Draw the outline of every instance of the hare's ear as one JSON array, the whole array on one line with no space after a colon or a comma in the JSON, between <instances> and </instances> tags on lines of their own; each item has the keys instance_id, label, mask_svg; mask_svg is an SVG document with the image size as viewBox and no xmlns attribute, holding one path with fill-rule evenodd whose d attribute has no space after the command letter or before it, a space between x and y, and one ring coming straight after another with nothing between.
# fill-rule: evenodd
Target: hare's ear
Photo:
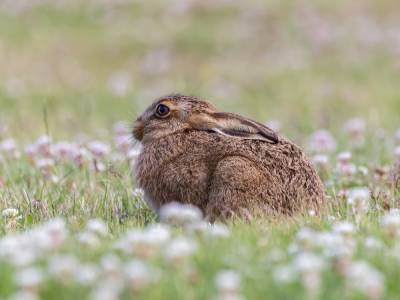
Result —
<instances>
[{"instance_id":1,"label":"hare's ear","mask_svg":"<svg viewBox=\"0 0 400 300\"><path fill-rule=\"evenodd\" d=\"M218 113L202 114L196 115L191 118L190 122L193 128L200 130L204 130L213 131L222 135L244 139L260 140L275 144L279 142L278 135L271 129L259 123L235 114L229 113Z\"/></svg>"}]
</instances>

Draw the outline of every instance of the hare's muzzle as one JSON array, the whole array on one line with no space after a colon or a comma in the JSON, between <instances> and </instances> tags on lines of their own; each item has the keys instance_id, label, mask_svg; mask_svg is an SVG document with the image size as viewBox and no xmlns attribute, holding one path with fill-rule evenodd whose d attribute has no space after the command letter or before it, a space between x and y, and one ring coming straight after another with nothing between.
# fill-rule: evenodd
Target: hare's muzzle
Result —
<instances>
[{"instance_id":1,"label":"hare's muzzle","mask_svg":"<svg viewBox=\"0 0 400 300\"><path fill-rule=\"evenodd\" d=\"M135 121L133 125L133 129L132 131L133 135L136 140L141 141L143 139L144 131L144 123L140 120L139 119Z\"/></svg>"}]
</instances>

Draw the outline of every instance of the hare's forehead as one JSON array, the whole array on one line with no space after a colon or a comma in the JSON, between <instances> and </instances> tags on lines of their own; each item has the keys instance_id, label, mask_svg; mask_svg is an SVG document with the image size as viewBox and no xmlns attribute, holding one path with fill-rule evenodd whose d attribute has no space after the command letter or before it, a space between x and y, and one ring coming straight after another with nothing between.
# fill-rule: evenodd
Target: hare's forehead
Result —
<instances>
[{"instance_id":1,"label":"hare's forehead","mask_svg":"<svg viewBox=\"0 0 400 300\"><path fill-rule=\"evenodd\" d=\"M178 99L170 98L164 98L155 102L149 107L148 111L149 113L154 112L159 104L163 104L167 106L172 110L180 111L184 111L188 113L192 112L203 111L214 111L215 107L211 104L205 101L197 100Z\"/></svg>"}]
</instances>

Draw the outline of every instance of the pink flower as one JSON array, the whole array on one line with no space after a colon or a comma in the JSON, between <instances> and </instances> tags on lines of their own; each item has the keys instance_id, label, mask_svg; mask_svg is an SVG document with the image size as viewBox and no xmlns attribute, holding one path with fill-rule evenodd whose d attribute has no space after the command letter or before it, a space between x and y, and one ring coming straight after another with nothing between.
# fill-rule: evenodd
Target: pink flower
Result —
<instances>
[{"instance_id":1,"label":"pink flower","mask_svg":"<svg viewBox=\"0 0 400 300\"><path fill-rule=\"evenodd\" d=\"M315 152L320 153L330 152L336 149L336 141L329 131L325 130L317 130L311 135L309 144L311 152Z\"/></svg>"}]
</instances>

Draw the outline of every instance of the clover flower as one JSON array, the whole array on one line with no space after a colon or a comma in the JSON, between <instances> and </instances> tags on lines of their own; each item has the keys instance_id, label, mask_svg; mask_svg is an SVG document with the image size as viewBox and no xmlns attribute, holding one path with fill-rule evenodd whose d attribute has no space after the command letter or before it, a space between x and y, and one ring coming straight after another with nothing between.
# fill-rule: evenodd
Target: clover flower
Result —
<instances>
[{"instance_id":1,"label":"clover flower","mask_svg":"<svg viewBox=\"0 0 400 300\"><path fill-rule=\"evenodd\" d=\"M400 160L400 146L397 146L394 151L395 156L397 160Z\"/></svg>"},{"instance_id":2,"label":"clover flower","mask_svg":"<svg viewBox=\"0 0 400 300\"><path fill-rule=\"evenodd\" d=\"M101 242L98 234L92 231L84 231L77 234L77 240L84 246L91 248L95 248L99 246Z\"/></svg>"},{"instance_id":3,"label":"clover flower","mask_svg":"<svg viewBox=\"0 0 400 300\"><path fill-rule=\"evenodd\" d=\"M317 153L324 153L334 151L336 148L336 141L330 132L326 130L317 130L312 134L310 138L309 145L311 151Z\"/></svg>"},{"instance_id":4,"label":"clover flower","mask_svg":"<svg viewBox=\"0 0 400 300\"><path fill-rule=\"evenodd\" d=\"M334 223L332 227L333 231L334 232L338 233L345 237L351 237L355 234L356 230L356 229L353 223L343 221L341 222Z\"/></svg>"},{"instance_id":5,"label":"clover flower","mask_svg":"<svg viewBox=\"0 0 400 300\"><path fill-rule=\"evenodd\" d=\"M13 300L39 300L39 297L35 291L24 290L20 290L14 294L8 299Z\"/></svg>"},{"instance_id":6,"label":"clover flower","mask_svg":"<svg viewBox=\"0 0 400 300\"><path fill-rule=\"evenodd\" d=\"M80 264L78 260L75 256L69 255L58 255L50 258L48 262L48 266L47 268L50 275L54 278L63 282L69 282L73 280L78 269Z\"/></svg>"},{"instance_id":7,"label":"clover flower","mask_svg":"<svg viewBox=\"0 0 400 300\"><path fill-rule=\"evenodd\" d=\"M115 278L119 278L120 276L120 271L122 267L122 265L121 261L118 256L117 256L113 254L105 254L100 260L100 264L101 270L103 274L106 277L110 278L114 277Z\"/></svg>"},{"instance_id":8,"label":"clover flower","mask_svg":"<svg viewBox=\"0 0 400 300\"><path fill-rule=\"evenodd\" d=\"M396 131L395 135L395 139L399 144L400 142L400 128Z\"/></svg>"},{"instance_id":9,"label":"clover flower","mask_svg":"<svg viewBox=\"0 0 400 300\"><path fill-rule=\"evenodd\" d=\"M44 278L43 272L37 268L33 267L29 267L18 271L15 275L15 281L18 286L22 289L27 290L37 290L39 286L42 282Z\"/></svg>"},{"instance_id":10,"label":"clover flower","mask_svg":"<svg viewBox=\"0 0 400 300\"><path fill-rule=\"evenodd\" d=\"M217 299L222 300L235 299L244 299L241 295L241 277L239 273L233 270L222 270L216 274L215 280L215 284L217 289Z\"/></svg>"},{"instance_id":11,"label":"clover flower","mask_svg":"<svg viewBox=\"0 0 400 300\"><path fill-rule=\"evenodd\" d=\"M154 273L148 265L143 261L137 260L133 260L126 265L124 269L129 288L131 288L134 290L139 290L147 287L150 283L156 279L156 277Z\"/></svg>"},{"instance_id":12,"label":"clover flower","mask_svg":"<svg viewBox=\"0 0 400 300\"><path fill-rule=\"evenodd\" d=\"M17 150L17 145L15 140L10 138L9 139L5 139L1 141L0 142L0 152L4 152L10 154L12 154L16 152Z\"/></svg>"},{"instance_id":13,"label":"clover flower","mask_svg":"<svg viewBox=\"0 0 400 300\"><path fill-rule=\"evenodd\" d=\"M210 224L210 223L204 221L200 221L188 225L184 228L187 230L185 231L191 234L200 234L207 237L219 239L220 238L226 238L230 236L230 231L228 227L226 225L219 223Z\"/></svg>"},{"instance_id":14,"label":"clover flower","mask_svg":"<svg viewBox=\"0 0 400 300\"><path fill-rule=\"evenodd\" d=\"M109 232L108 229L107 225L102 220L98 219L91 219L87 222L86 227L86 231L89 232L93 233L99 236L107 236Z\"/></svg>"},{"instance_id":15,"label":"clover flower","mask_svg":"<svg viewBox=\"0 0 400 300\"><path fill-rule=\"evenodd\" d=\"M66 224L64 220L60 218L54 218L41 225L39 225L26 233L31 236L34 241L32 245L44 251L49 251L57 249L61 247L65 242L68 236L68 232L66 228Z\"/></svg>"},{"instance_id":16,"label":"clover flower","mask_svg":"<svg viewBox=\"0 0 400 300\"><path fill-rule=\"evenodd\" d=\"M171 233L169 227L165 225L153 225L155 226L150 226L142 230L138 229L133 229L129 231L121 238L116 242L115 247L129 254L134 254L146 258L152 256L159 251L161 247L165 246L170 239Z\"/></svg>"},{"instance_id":17,"label":"clover flower","mask_svg":"<svg viewBox=\"0 0 400 300\"><path fill-rule=\"evenodd\" d=\"M345 275L347 282L348 287L358 292L363 294L367 299L374 300L378 300L383 298L385 288L384 283L384 278L383 274L364 261L354 261L350 266L347 271Z\"/></svg>"},{"instance_id":18,"label":"clover flower","mask_svg":"<svg viewBox=\"0 0 400 300\"><path fill-rule=\"evenodd\" d=\"M319 256L313 253L303 252L298 255L293 262L293 266L294 270L298 272L304 286L310 294L318 294L320 288L321 282L321 273L325 267L325 263L323 259Z\"/></svg>"},{"instance_id":19,"label":"clover flower","mask_svg":"<svg viewBox=\"0 0 400 300\"><path fill-rule=\"evenodd\" d=\"M58 142L60 143L56 143L51 146L51 151L52 155L56 160L61 161L66 161L64 162L73 161L80 153L80 147L78 144L66 142Z\"/></svg>"},{"instance_id":20,"label":"clover flower","mask_svg":"<svg viewBox=\"0 0 400 300\"><path fill-rule=\"evenodd\" d=\"M178 225L182 226L193 223L199 222L202 218L202 213L200 209L195 206L188 204L181 204L177 202L171 202L161 207L160 212L160 219L164 222L173 225Z\"/></svg>"},{"instance_id":21,"label":"clover flower","mask_svg":"<svg viewBox=\"0 0 400 300\"><path fill-rule=\"evenodd\" d=\"M53 166L54 168L55 163L53 159L49 158L40 158L35 161L35 166L40 169L46 171L52 170L51 169Z\"/></svg>"},{"instance_id":22,"label":"clover flower","mask_svg":"<svg viewBox=\"0 0 400 300\"><path fill-rule=\"evenodd\" d=\"M87 263L85 264L81 264L76 270L74 276L75 281L82 285L89 286L95 284L100 274L100 270L95 264L91 264Z\"/></svg>"},{"instance_id":23,"label":"clover flower","mask_svg":"<svg viewBox=\"0 0 400 300\"><path fill-rule=\"evenodd\" d=\"M370 204L370 191L368 188L364 187L357 187L359 188L354 188L349 191L349 195L347 201L348 204L351 208L353 213L356 218L356 221L359 222L361 217L369 210Z\"/></svg>"},{"instance_id":24,"label":"clover flower","mask_svg":"<svg viewBox=\"0 0 400 300\"><path fill-rule=\"evenodd\" d=\"M187 258L193 255L197 249L197 245L194 241L184 237L178 237L171 241L167 246L165 250L164 255L167 260L176 264L180 263Z\"/></svg>"},{"instance_id":25,"label":"clover flower","mask_svg":"<svg viewBox=\"0 0 400 300\"><path fill-rule=\"evenodd\" d=\"M329 169L329 159L327 155L323 154L317 154L312 157L312 161L314 165L320 173L326 173Z\"/></svg>"},{"instance_id":26,"label":"clover flower","mask_svg":"<svg viewBox=\"0 0 400 300\"><path fill-rule=\"evenodd\" d=\"M400 212L397 210L392 210L387 213L384 214L381 218L380 223L381 227L386 234L393 237L395 236L399 236L400 234Z\"/></svg>"},{"instance_id":27,"label":"clover flower","mask_svg":"<svg viewBox=\"0 0 400 300\"><path fill-rule=\"evenodd\" d=\"M352 153L347 151L346 152L342 152L337 155L337 159L338 163L337 164L337 170L340 174L348 177L353 175L356 173L357 169L355 165L351 163Z\"/></svg>"},{"instance_id":28,"label":"clover flower","mask_svg":"<svg viewBox=\"0 0 400 300\"><path fill-rule=\"evenodd\" d=\"M93 141L88 144L88 150L95 156L99 158L101 158L109 154L111 150L109 145L104 143L100 141Z\"/></svg>"},{"instance_id":29,"label":"clover flower","mask_svg":"<svg viewBox=\"0 0 400 300\"><path fill-rule=\"evenodd\" d=\"M97 284L92 290L89 297L93 300L119 300L120 298L119 296L121 292L122 288L122 284L121 282L112 280L113 281L106 280L108 281L101 281L97 283Z\"/></svg>"},{"instance_id":30,"label":"clover flower","mask_svg":"<svg viewBox=\"0 0 400 300\"><path fill-rule=\"evenodd\" d=\"M20 216L19 211L18 209L14 208L7 208L2 211L2 216L5 218L16 218Z\"/></svg>"},{"instance_id":31,"label":"clover flower","mask_svg":"<svg viewBox=\"0 0 400 300\"><path fill-rule=\"evenodd\" d=\"M382 249L384 245L383 245L382 241L379 240L374 237L370 236L368 236L364 241L364 246L367 250L371 251L378 251Z\"/></svg>"},{"instance_id":32,"label":"clover flower","mask_svg":"<svg viewBox=\"0 0 400 300\"><path fill-rule=\"evenodd\" d=\"M349 120L344 124L344 131L349 135L352 140L353 145L360 146L362 146L365 142L365 131L366 127L365 122L363 119L358 118L354 118Z\"/></svg>"},{"instance_id":33,"label":"clover flower","mask_svg":"<svg viewBox=\"0 0 400 300\"><path fill-rule=\"evenodd\" d=\"M273 279L278 283L283 284L287 284L292 283L295 279L296 281L297 276L296 272L291 264L286 264L288 265L281 265L275 268L273 271L272 276L273 274Z\"/></svg>"}]
</instances>

